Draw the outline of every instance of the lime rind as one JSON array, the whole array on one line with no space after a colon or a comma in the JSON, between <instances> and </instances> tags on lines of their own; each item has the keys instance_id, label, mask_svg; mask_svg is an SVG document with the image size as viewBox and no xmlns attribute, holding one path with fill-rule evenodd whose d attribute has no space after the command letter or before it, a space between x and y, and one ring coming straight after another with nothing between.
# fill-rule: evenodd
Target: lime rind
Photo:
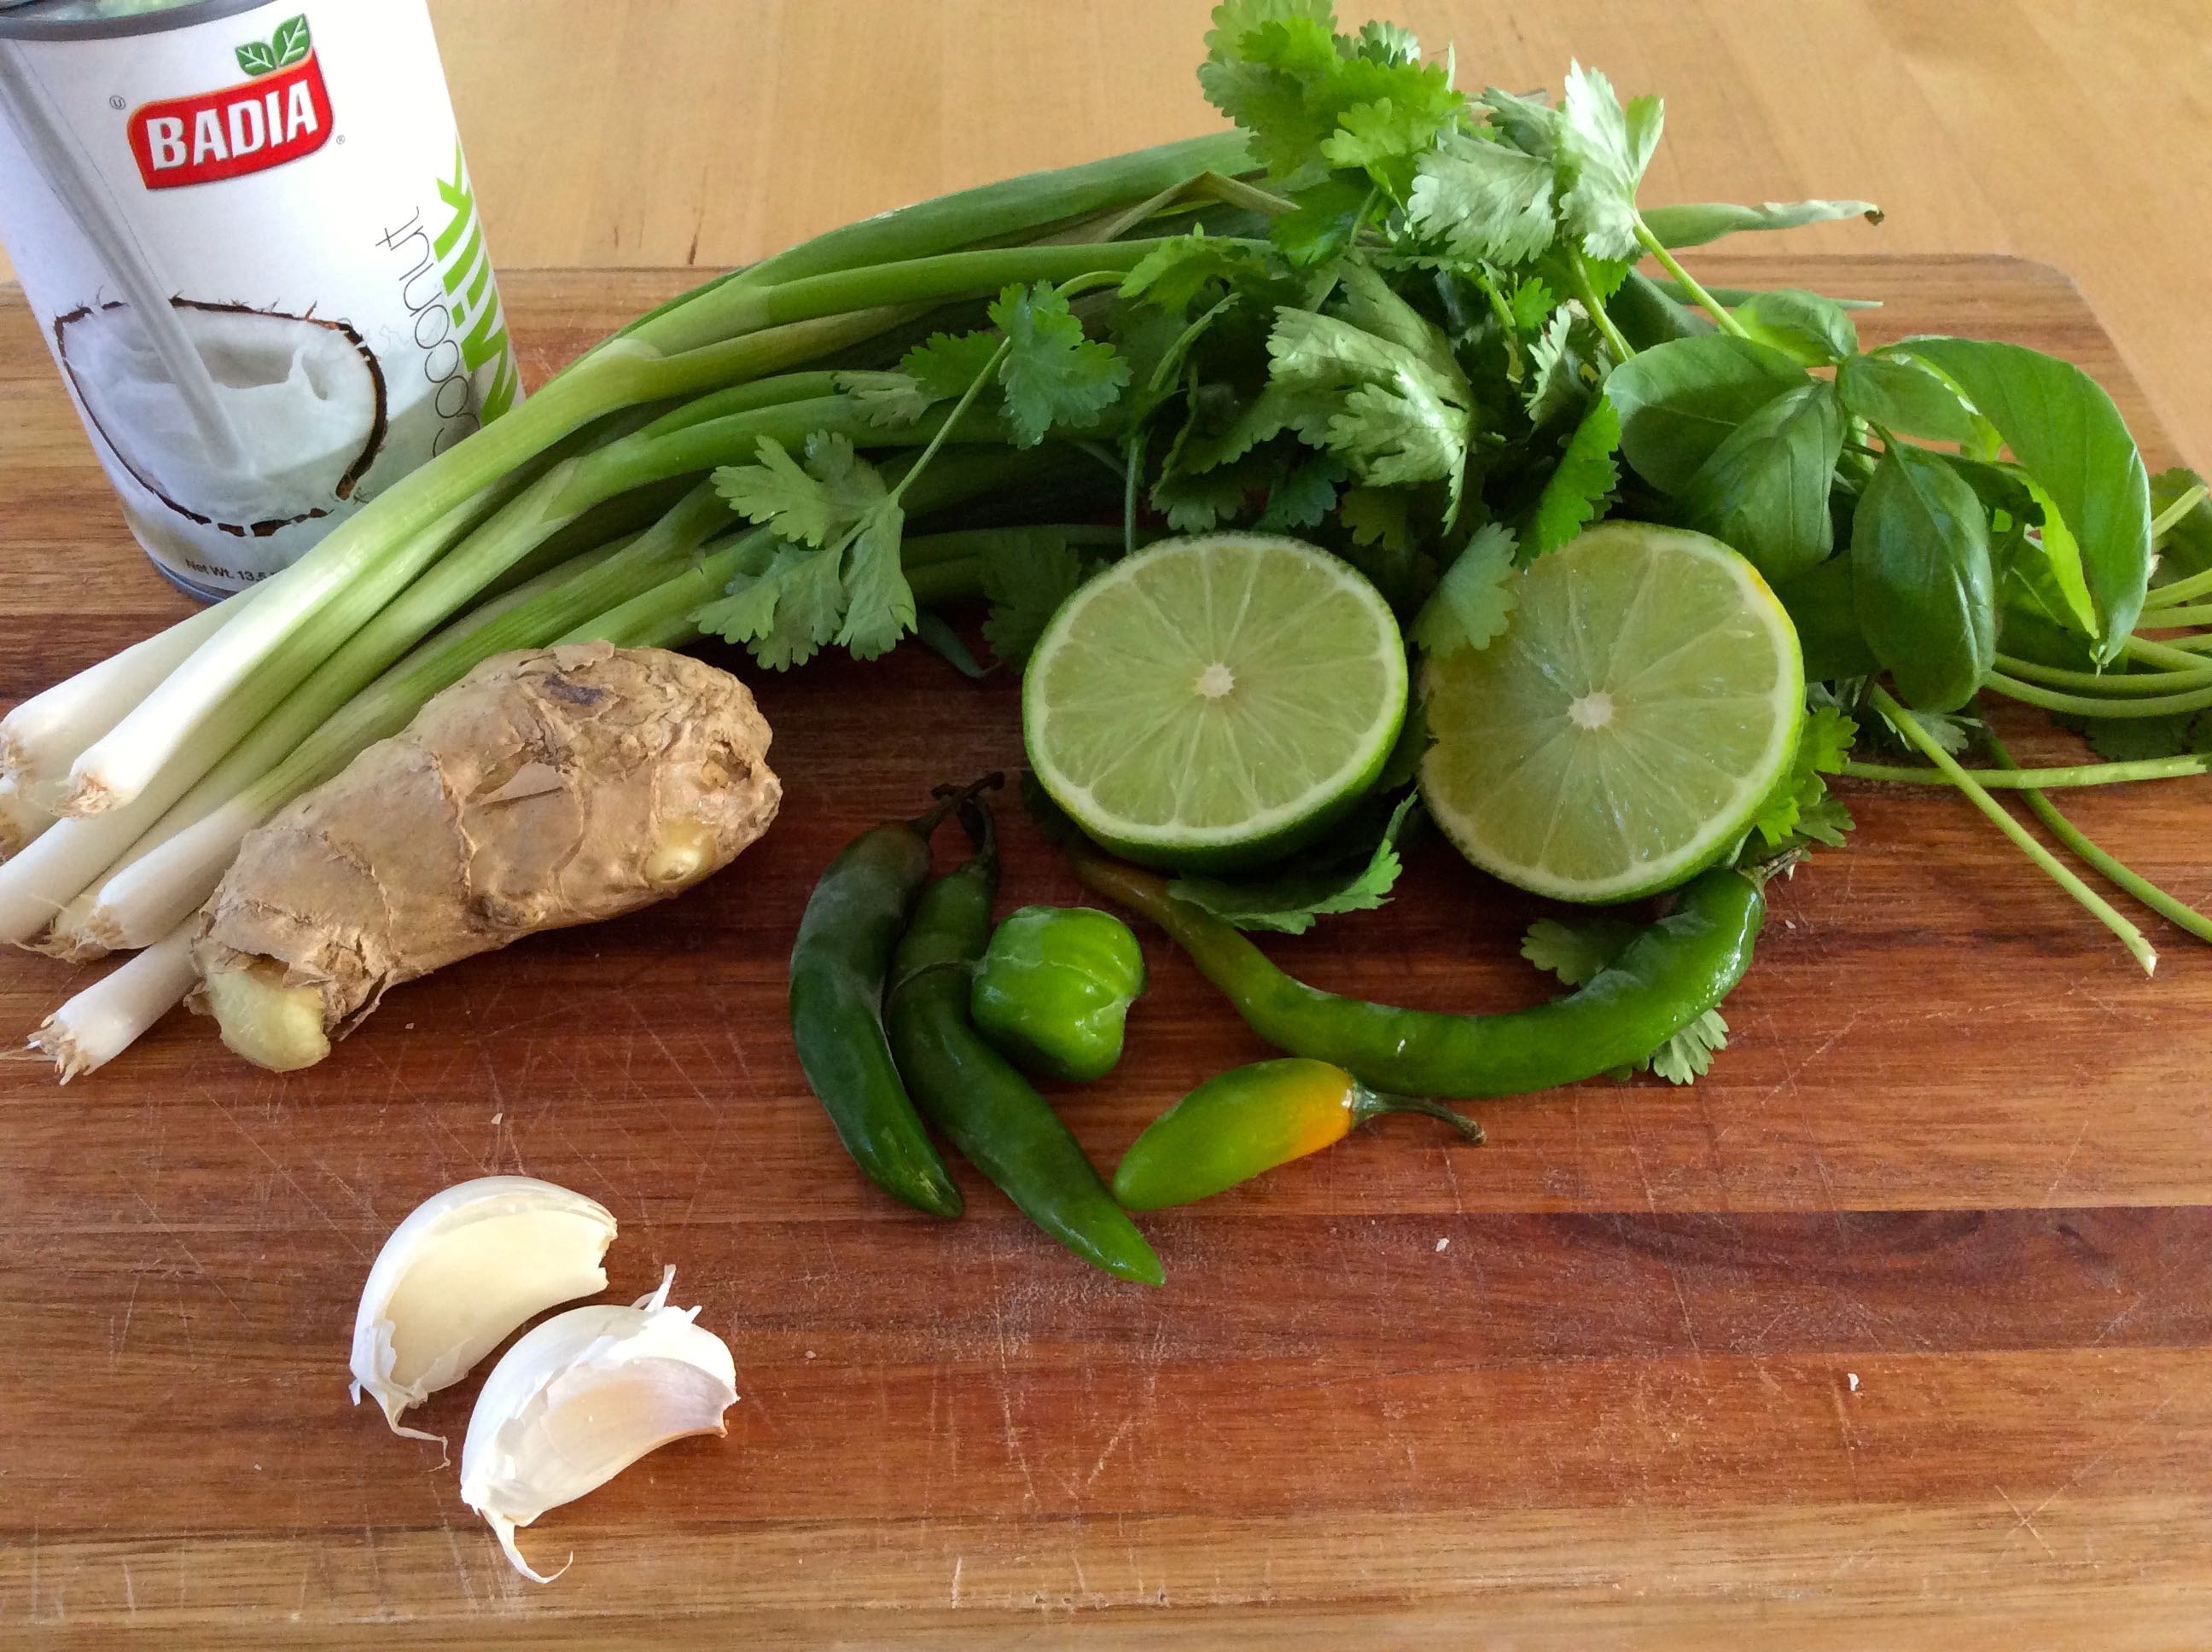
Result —
<instances>
[{"instance_id":1,"label":"lime rind","mask_svg":"<svg viewBox=\"0 0 2212 1652\"><path fill-rule=\"evenodd\" d=\"M1262 535L1229 534L1165 542L1125 559L1077 589L1045 627L1023 682L1024 736L1032 766L1048 793L1092 838L1130 859L1182 867L1226 868L1279 854L1325 829L1375 783L1401 728L1409 683L1403 641L1388 604L1356 568L1300 541Z\"/></svg>"},{"instance_id":2,"label":"lime rind","mask_svg":"<svg viewBox=\"0 0 2212 1652\"><path fill-rule=\"evenodd\" d=\"M1795 751L1803 720L1802 658L1786 613L1750 563L1716 540L1682 531L1617 522L1599 526L1531 566L1506 632L1481 653L1465 652L1426 661L1422 687L1434 744L1421 763L1421 792L1440 828L1473 864L1540 896L1584 903L1626 901L1671 888L1723 857L1744 835Z\"/></svg>"}]
</instances>

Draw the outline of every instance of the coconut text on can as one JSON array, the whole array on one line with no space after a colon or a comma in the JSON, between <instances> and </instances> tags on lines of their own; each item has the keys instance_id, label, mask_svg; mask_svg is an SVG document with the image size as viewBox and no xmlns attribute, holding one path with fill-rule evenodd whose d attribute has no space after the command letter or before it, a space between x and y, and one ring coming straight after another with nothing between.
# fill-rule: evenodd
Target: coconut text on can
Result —
<instances>
[{"instance_id":1,"label":"coconut text on can","mask_svg":"<svg viewBox=\"0 0 2212 1652\"><path fill-rule=\"evenodd\" d=\"M386 487L515 404L520 380L424 0L0 0L0 237L136 538L167 575L204 597L236 590L282 569Z\"/></svg>"}]
</instances>

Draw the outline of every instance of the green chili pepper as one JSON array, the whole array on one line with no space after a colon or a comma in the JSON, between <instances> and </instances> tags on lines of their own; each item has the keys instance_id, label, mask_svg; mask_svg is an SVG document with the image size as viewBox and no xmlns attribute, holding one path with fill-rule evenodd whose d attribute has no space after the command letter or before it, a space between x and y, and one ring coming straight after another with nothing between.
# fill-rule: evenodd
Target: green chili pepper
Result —
<instances>
[{"instance_id":1,"label":"green chili pepper","mask_svg":"<svg viewBox=\"0 0 2212 1652\"><path fill-rule=\"evenodd\" d=\"M1092 889L1143 914L1168 931L1261 1037L1288 1053L1333 1062L1380 1089L1462 1098L1518 1094L1577 1081L1634 1063L1721 1001L1747 970L1765 911L1759 883L1733 868L1710 871L1684 888L1673 911L1644 930L1604 969L1573 994L1524 1011L1492 1015L1455 1015L1393 1007L1322 992L1279 971L1242 932L1196 907L1171 898L1164 879L1109 860L1079 842L1070 850L1078 874Z\"/></svg>"},{"instance_id":2,"label":"green chili pepper","mask_svg":"<svg viewBox=\"0 0 2212 1652\"><path fill-rule=\"evenodd\" d=\"M1043 1098L975 1030L969 1019L969 976L991 934L991 904L998 879L995 835L988 808L969 801L962 812L979 845L974 858L926 890L893 958L885 1020L899 1071L931 1121L1038 1226L1077 1255L1120 1277L1157 1285L1164 1275L1155 1253L1107 1190L1072 1133Z\"/></svg>"},{"instance_id":3,"label":"green chili pepper","mask_svg":"<svg viewBox=\"0 0 2212 1652\"><path fill-rule=\"evenodd\" d=\"M902 1084L886 1040L883 1016L884 984L900 928L930 870L929 835L957 801L949 799L914 821L886 823L863 833L834 859L809 896L790 964L789 1011L795 1045L809 1084L823 1102L848 1152L871 1178L895 1197L934 1215L957 1217L963 1200Z\"/></svg>"},{"instance_id":4,"label":"green chili pepper","mask_svg":"<svg viewBox=\"0 0 2212 1652\"><path fill-rule=\"evenodd\" d=\"M1142 951L1127 926L1111 914L1090 908L1060 908L1035 904L1016 911L997 926L974 978L969 1008L976 1028L1015 1063L1057 1078L1087 1083L1106 1075L1121 1058L1127 1008L1145 987Z\"/></svg>"},{"instance_id":5,"label":"green chili pepper","mask_svg":"<svg viewBox=\"0 0 2212 1652\"><path fill-rule=\"evenodd\" d=\"M1262 1061L1220 1074L1194 1090L1148 1127L1127 1151L1112 1177L1113 1194L1127 1209L1150 1210L1200 1200L1340 1140L1353 1128L1388 1112L1419 1113L1446 1121L1473 1143L1483 1140L1480 1124L1433 1102L1377 1094L1339 1066L1307 1057Z\"/></svg>"}]
</instances>

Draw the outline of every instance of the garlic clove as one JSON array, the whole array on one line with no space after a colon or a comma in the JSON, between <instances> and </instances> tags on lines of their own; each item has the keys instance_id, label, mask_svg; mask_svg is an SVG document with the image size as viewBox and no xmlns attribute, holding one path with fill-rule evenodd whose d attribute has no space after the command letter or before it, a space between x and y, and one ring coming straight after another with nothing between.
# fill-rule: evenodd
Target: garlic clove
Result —
<instances>
[{"instance_id":1,"label":"garlic clove","mask_svg":"<svg viewBox=\"0 0 2212 1652\"><path fill-rule=\"evenodd\" d=\"M459 1183L426 1200L394 1230L371 1268L356 1316L350 1363L356 1405L365 1390L378 1401L394 1432L411 1438L441 1438L400 1424L404 1412L459 1379L515 1328L547 1308L603 1291L607 1279L600 1261L617 1234L616 1218L597 1202L548 1181L523 1176L494 1176Z\"/></svg>"},{"instance_id":2,"label":"garlic clove","mask_svg":"<svg viewBox=\"0 0 2212 1652\"><path fill-rule=\"evenodd\" d=\"M675 1271L669 1266L657 1291L630 1306L590 1305L555 1315L518 1340L488 1376L472 1412L461 1456L461 1499L483 1515L515 1569L535 1582L550 1582L521 1558L514 1534L548 1509L581 1497L662 1444L690 1436L726 1433L722 1414L736 1400L733 1359L723 1339L693 1322L700 1309L679 1309L666 1305Z\"/></svg>"}]
</instances>

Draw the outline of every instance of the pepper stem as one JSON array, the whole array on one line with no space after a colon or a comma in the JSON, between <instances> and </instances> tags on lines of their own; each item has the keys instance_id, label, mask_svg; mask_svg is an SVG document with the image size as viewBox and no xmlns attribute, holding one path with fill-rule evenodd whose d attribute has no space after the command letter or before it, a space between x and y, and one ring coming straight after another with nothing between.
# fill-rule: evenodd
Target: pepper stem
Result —
<instances>
[{"instance_id":1,"label":"pepper stem","mask_svg":"<svg viewBox=\"0 0 2212 1652\"><path fill-rule=\"evenodd\" d=\"M1004 783L1003 773L993 772L962 787L942 786L933 788L933 796L938 799L933 806L908 823L911 829L927 838L945 818L987 790L997 788Z\"/></svg>"},{"instance_id":2,"label":"pepper stem","mask_svg":"<svg viewBox=\"0 0 2212 1652\"><path fill-rule=\"evenodd\" d=\"M1350 1104L1355 1127L1384 1114L1418 1114L1449 1123L1468 1141L1479 1145L1485 1141L1485 1133L1480 1122L1434 1100L1366 1090L1364 1086Z\"/></svg>"}]
</instances>

